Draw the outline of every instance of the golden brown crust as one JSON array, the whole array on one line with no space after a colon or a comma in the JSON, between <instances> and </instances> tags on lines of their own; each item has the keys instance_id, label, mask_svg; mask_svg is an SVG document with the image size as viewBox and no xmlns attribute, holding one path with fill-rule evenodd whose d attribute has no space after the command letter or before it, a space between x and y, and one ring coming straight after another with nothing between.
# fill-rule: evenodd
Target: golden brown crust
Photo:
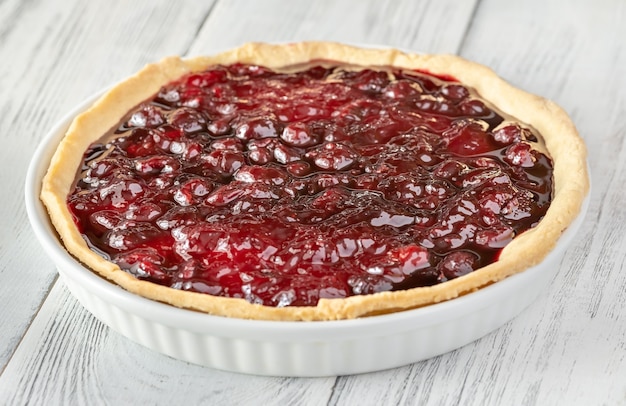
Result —
<instances>
[{"instance_id":1,"label":"golden brown crust","mask_svg":"<svg viewBox=\"0 0 626 406\"><path fill-rule=\"evenodd\" d=\"M91 108L76 118L56 151L43 182L41 198L48 209L51 220L69 252L97 273L136 294L180 307L228 317L273 320L325 320L344 319L404 310L449 300L510 276L538 263L551 251L560 236L578 214L589 187L584 144L566 113L554 103L511 86L487 68L456 56L408 54L392 49L362 49L328 42L310 42L284 45L250 44L218 55L184 60L175 57L167 58L156 64L147 66L135 75L117 85L100 98ZM177 290L136 279L90 250L74 225L65 200L72 185L83 154L87 147L111 128L133 107L156 93L161 86L189 72L202 70L212 65L239 62L258 64L275 69L321 59L357 65L393 66L412 69L421 69L437 74L447 74L476 89L480 95L503 111L534 127L542 134L554 164L554 199L544 219L534 228L517 237L502 252L499 261L459 278L435 286L337 299L322 299L316 307L293 307L277 308L251 304L242 299L227 298Z\"/></svg>"}]
</instances>

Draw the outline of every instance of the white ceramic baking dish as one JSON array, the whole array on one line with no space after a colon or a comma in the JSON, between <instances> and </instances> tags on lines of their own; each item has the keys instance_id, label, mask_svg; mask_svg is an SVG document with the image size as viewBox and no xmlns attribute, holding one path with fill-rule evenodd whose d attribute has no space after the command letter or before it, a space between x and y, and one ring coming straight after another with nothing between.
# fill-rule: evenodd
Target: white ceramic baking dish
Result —
<instances>
[{"instance_id":1,"label":"white ceramic baking dish","mask_svg":"<svg viewBox=\"0 0 626 406\"><path fill-rule=\"evenodd\" d=\"M218 369L253 374L277 376L327 376L363 373L406 365L456 349L473 341L496 329L514 317L536 299L553 277L568 246L577 234L587 207L587 201L577 219L565 232L555 248L541 264L492 285L450 301L402 312L352 320L307 322L257 321L220 317L182 309L146 299L128 292L98 276L72 257L64 248L50 222L46 211L39 199L40 184L54 150L74 117L93 103L95 96L79 106L51 129L39 146L29 167L25 188L27 212L37 238L58 269L62 280L79 302L99 320L126 337L151 349L178 359Z\"/></svg>"}]
</instances>

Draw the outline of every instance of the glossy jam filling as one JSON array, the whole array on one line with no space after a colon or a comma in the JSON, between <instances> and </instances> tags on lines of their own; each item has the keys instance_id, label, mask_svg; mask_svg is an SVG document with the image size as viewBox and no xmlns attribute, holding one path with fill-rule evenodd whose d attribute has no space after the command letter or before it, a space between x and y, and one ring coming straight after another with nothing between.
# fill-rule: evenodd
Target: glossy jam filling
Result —
<instances>
[{"instance_id":1,"label":"glossy jam filling","mask_svg":"<svg viewBox=\"0 0 626 406\"><path fill-rule=\"evenodd\" d=\"M68 205L82 234L94 250L138 278L177 289L238 298L272 307L315 305L320 298L336 298L438 284L453 279L496 261L502 248L517 235L535 225L544 215L551 200L552 176L551 161L543 152L536 133L488 107L472 90L447 77L439 78L424 73L387 68L356 70L350 67L308 66L294 73L275 72L262 67L237 64L213 67L204 72L191 74L163 87L157 95L131 111L115 129L89 148Z\"/></svg>"}]
</instances>

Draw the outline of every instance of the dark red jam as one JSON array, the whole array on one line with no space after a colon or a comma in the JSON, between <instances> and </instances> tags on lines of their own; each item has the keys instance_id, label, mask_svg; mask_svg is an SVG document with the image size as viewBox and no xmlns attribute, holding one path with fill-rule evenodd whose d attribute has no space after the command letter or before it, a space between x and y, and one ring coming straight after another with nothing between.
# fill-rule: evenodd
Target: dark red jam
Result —
<instances>
[{"instance_id":1,"label":"dark red jam","mask_svg":"<svg viewBox=\"0 0 626 406\"><path fill-rule=\"evenodd\" d=\"M236 298L270 306L314 306L320 298L336 298L438 284L453 279L496 261L502 248L517 235L535 225L544 215L551 201L552 167L533 131L487 106L473 91L448 77L438 78L424 73L385 68L358 70L348 67L304 67L296 73L274 72L261 66L234 65L213 67L204 72L191 74L162 88L156 96L131 111L117 127L89 148L68 205L82 234L94 250L138 278L178 289Z\"/></svg>"}]
</instances>

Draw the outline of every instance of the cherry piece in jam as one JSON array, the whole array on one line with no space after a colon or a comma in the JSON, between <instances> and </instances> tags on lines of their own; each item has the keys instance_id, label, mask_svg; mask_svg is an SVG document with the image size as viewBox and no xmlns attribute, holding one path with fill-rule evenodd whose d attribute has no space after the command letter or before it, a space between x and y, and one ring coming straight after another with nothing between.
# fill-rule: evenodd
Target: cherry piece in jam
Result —
<instances>
[{"instance_id":1,"label":"cherry piece in jam","mask_svg":"<svg viewBox=\"0 0 626 406\"><path fill-rule=\"evenodd\" d=\"M275 72L263 67L239 64L216 66L164 86L156 96L129 112L116 129L89 148L68 204L79 229L93 249L137 278L179 289L241 299L276 307L316 305L318 300L433 285L465 275L496 260L502 248L517 235L535 225L544 215L551 200L552 170L550 159L537 148L538 135L487 106L473 91L450 78L390 68L356 70L340 66L312 66L293 73Z\"/></svg>"}]
</instances>

